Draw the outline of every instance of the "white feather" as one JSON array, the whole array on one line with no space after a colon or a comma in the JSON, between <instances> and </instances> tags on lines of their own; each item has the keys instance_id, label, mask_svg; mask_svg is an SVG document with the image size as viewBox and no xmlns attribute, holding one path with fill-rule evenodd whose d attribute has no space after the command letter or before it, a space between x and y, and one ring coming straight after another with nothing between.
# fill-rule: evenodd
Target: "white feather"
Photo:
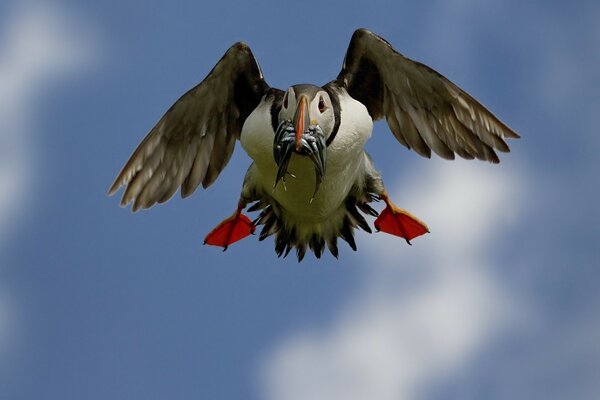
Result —
<instances>
[{"instance_id":1,"label":"white feather","mask_svg":"<svg viewBox=\"0 0 600 400\"><path fill-rule=\"evenodd\" d=\"M273 154L274 131L271 125L270 106L263 102L253 111L244 124L240 140L243 148L254 161L248 172L246 184L272 196L282 208L283 218L287 224L295 226L300 237L309 237L314 233L321 233L335 227L339 227L345 214L344 202L354 184L364 177L365 166L368 161L364 149L364 145L371 135L373 122L364 105L349 96L340 94L341 122L336 136L327 149L326 173L317 194L313 197L315 186L315 166L308 157L293 154L288 171L296 177L287 176L285 186L281 183L273 190L277 169Z\"/></svg>"}]
</instances>

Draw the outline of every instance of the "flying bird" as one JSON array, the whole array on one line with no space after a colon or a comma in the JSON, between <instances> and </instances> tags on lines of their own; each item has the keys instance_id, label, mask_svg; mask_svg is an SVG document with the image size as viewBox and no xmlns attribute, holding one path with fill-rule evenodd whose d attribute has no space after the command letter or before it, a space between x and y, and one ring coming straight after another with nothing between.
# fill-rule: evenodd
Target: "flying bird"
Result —
<instances>
[{"instance_id":1,"label":"flying bird","mask_svg":"<svg viewBox=\"0 0 600 400\"><path fill-rule=\"evenodd\" d=\"M365 29L358 29L353 34L340 72L336 78L322 87L310 84L298 84L282 90L268 86L248 44L240 42L232 45L203 81L181 96L169 109L137 147L109 189L111 195L125 185L121 206L131 203L133 211L168 201L180 187L182 197L189 197L201 183L204 189L213 184L230 159L238 140L253 161L246 172L236 210L207 234L204 244L226 247L254 233L258 226L262 226L259 241L275 234L275 250L280 257L295 249L300 262L309 248L318 259L327 247L334 257L338 257L337 239L342 238L355 251L354 231L357 227L372 233L364 215L374 216L374 229L410 240L429 232L427 225L407 211L396 206L388 196L380 174L364 147L372 132L373 122L385 118L392 133L401 144L430 159L432 152L445 159L454 159L456 154L463 158L499 162L496 152L509 152L505 139L520 137L475 99L436 71L399 53L384 39ZM261 211L256 220L250 220L243 212L249 205L248 212ZM385 207L380 213L370 205L375 201L383 201Z\"/></svg>"}]
</instances>

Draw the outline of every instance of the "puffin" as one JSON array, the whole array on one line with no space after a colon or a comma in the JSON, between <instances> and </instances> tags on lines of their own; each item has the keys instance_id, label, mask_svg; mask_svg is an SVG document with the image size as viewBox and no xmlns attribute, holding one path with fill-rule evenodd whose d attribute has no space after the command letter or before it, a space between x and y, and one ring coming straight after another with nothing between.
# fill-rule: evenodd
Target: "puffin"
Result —
<instances>
[{"instance_id":1,"label":"puffin","mask_svg":"<svg viewBox=\"0 0 600 400\"><path fill-rule=\"evenodd\" d=\"M269 86L249 46L242 42L233 44L201 83L187 91L166 112L137 147L110 187L108 194L112 196L121 186L125 187L120 204L124 207L131 203L134 212L169 200L179 189L183 198L190 196L201 185L206 188L213 184L230 159L238 141L252 160L243 180L240 196L234 211L205 236L204 244L227 248L232 244L252 234L261 226L258 237L261 241L273 235L276 254L281 257L295 249L298 261L302 261L308 249L319 259L327 248L334 257L338 258L338 238L344 240L353 251L357 249L354 233L357 228L372 233L365 216L375 217L374 230L404 238L409 245L414 238L429 232L427 225L409 212L395 205L389 197L381 176L364 147L371 135L374 121L385 119L392 134L404 146L427 158L434 154L449 160L459 157L499 163L497 152L510 152L505 139L516 139L520 136L470 95L436 71L399 53L383 38L365 29L358 29L353 33L340 72L335 79L324 85L296 84L284 90ZM378 202L385 206L380 213L372 206ZM252 221L244 212L259 212Z\"/></svg>"}]
</instances>

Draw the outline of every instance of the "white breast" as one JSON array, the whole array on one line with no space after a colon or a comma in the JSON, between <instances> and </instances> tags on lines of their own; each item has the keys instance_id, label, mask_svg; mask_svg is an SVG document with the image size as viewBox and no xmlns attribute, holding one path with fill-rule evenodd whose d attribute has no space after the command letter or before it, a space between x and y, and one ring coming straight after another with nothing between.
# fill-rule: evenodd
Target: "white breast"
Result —
<instances>
[{"instance_id":1,"label":"white breast","mask_svg":"<svg viewBox=\"0 0 600 400\"><path fill-rule=\"evenodd\" d=\"M254 160L250 176L256 186L272 196L280 205L289 221L296 224L325 222L339 213L350 190L357 180L363 179L365 160L364 145L371 135L373 123L364 105L347 95L340 96L341 114L341 123L336 137L327 149L327 157L326 172L319 190L312 201L315 185L315 167L308 157L293 154L288 171L296 177L286 176L285 188L281 181L273 191L277 168L273 155L273 147L274 133L271 124L270 105L263 103L253 111L244 124L241 135L241 144L250 157Z\"/></svg>"}]
</instances>

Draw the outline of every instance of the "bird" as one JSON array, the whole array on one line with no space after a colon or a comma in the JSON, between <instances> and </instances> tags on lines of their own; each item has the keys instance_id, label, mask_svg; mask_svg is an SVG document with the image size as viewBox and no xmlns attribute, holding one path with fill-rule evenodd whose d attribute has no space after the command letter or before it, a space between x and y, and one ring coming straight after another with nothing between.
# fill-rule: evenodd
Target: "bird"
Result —
<instances>
[{"instance_id":1,"label":"bird","mask_svg":"<svg viewBox=\"0 0 600 400\"><path fill-rule=\"evenodd\" d=\"M259 241L274 235L275 254L286 257L294 248L299 262L309 249L319 259L326 249L338 259L338 239L345 240L352 250L357 250L354 234L358 228L373 233L366 216L375 217L374 230L404 238L409 245L413 239L430 232L428 226L418 218L392 202L371 156L363 149L371 135L374 121L385 119L392 134L404 146L427 158L434 154L449 160L459 157L499 163L497 152L510 152L506 140L521 137L474 98L435 70L398 52L386 40L366 29L358 29L353 33L339 75L325 85L295 84L284 90L269 86L249 46L244 41L233 44L204 79L180 97L166 112L137 147L110 187L109 196L124 186L121 207L132 203L132 212L165 202L179 190L183 198L190 196L201 185L205 189L213 184L230 159L238 141L252 160L243 180L240 196L234 211L205 236L204 244L227 248L232 244L255 233L260 226ZM384 208L380 213L371 206L383 201ZM243 213L260 212L253 221Z\"/></svg>"}]
</instances>

